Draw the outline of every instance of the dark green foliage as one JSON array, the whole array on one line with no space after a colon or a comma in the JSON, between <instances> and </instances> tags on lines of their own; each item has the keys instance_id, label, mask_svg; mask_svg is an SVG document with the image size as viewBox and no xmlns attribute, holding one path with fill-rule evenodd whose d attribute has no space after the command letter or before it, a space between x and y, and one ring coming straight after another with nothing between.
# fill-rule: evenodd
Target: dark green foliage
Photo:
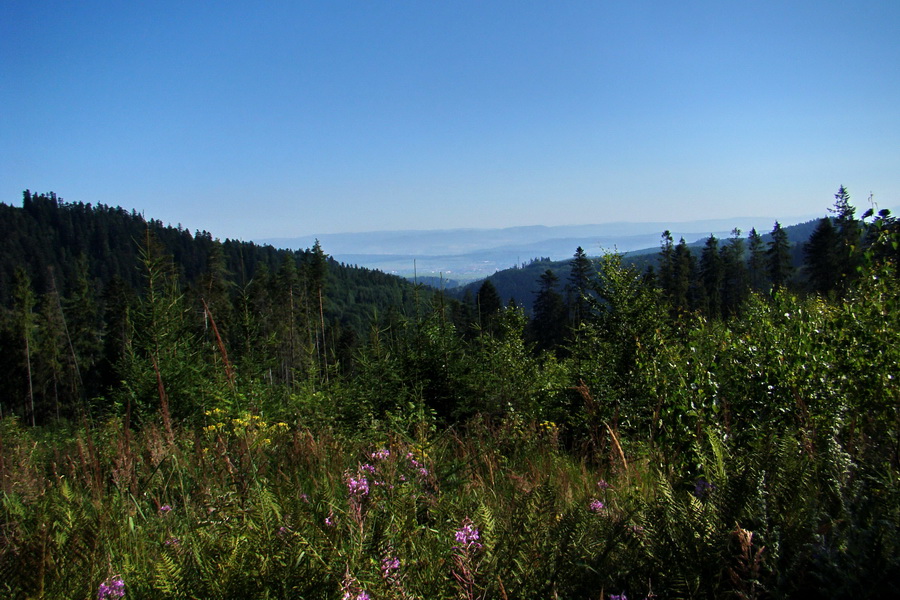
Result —
<instances>
[{"instance_id":1,"label":"dark green foliage","mask_svg":"<svg viewBox=\"0 0 900 600\"><path fill-rule=\"evenodd\" d=\"M790 250L790 244L788 240L787 235L780 223L776 221L771 234L771 240L766 251L766 272L771 283L774 291L780 290L786 286L793 272Z\"/></svg>"},{"instance_id":2,"label":"dark green foliage","mask_svg":"<svg viewBox=\"0 0 900 600\"><path fill-rule=\"evenodd\" d=\"M590 282L594 275L594 267L592 262L587 256L583 249L579 245L572 260L569 276L569 284L567 289L569 296L569 320L570 326L577 328L583 321L587 314L588 306L587 297L590 291Z\"/></svg>"},{"instance_id":3,"label":"dark green foliage","mask_svg":"<svg viewBox=\"0 0 900 600\"><path fill-rule=\"evenodd\" d=\"M804 246L806 274L810 289L815 292L824 295L836 290L841 279L841 266L839 262L839 243L838 233L829 218L823 218Z\"/></svg>"},{"instance_id":4,"label":"dark green foliage","mask_svg":"<svg viewBox=\"0 0 900 600\"><path fill-rule=\"evenodd\" d=\"M503 305L500 297L490 279L486 279L479 288L476 298L479 319L478 324L480 329L490 331L494 331L496 328L497 317Z\"/></svg>"},{"instance_id":5,"label":"dark green foliage","mask_svg":"<svg viewBox=\"0 0 900 600\"><path fill-rule=\"evenodd\" d=\"M700 259L699 272L702 281L704 313L713 318L718 318L722 313L722 293L725 277L725 268L717 240L714 236L710 236L707 241L701 253Z\"/></svg>"},{"instance_id":6,"label":"dark green foliage","mask_svg":"<svg viewBox=\"0 0 900 600\"><path fill-rule=\"evenodd\" d=\"M567 316L563 297L556 289L558 278L553 271L548 269L540 277L539 289L533 309L533 317L530 325L531 337L539 350L548 350L560 347L566 337Z\"/></svg>"},{"instance_id":7,"label":"dark green foliage","mask_svg":"<svg viewBox=\"0 0 900 600\"><path fill-rule=\"evenodd\" d=\"M761 236L754 227L748 234L748 273L751 289L758 291L766 291L766 278L765 259L764 244Z\"/></svg>"}]
</instances>

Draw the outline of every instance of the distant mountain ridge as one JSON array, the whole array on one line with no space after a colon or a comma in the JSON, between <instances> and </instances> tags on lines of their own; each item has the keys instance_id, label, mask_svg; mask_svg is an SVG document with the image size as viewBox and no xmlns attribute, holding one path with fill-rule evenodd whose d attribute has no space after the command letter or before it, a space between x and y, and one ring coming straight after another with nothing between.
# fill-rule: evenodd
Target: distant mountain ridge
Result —
<instances>
[{"instance_id":1,"label":"distant mountain ridge","mask_svg":"<svg viewBox=\"0 0 900 600\"><path fill-rule=\"evenodd\" d=\"M466 282L486 277L497 271L523 264L534 258L546 257L555 260L568 259L580 245L590 255L596 256L606 251L632 252L658 246L661 233L668 229L676 240L683 236L688 242L714 235L725 238L737 226L745 232L753 227L762 232L770 230L776 219L768 217L741 217L728 219L712 219L683 222L619 222L600 224L557 226L527 226L493 229L406 230L312 235L293 238L269 238L258 242L284 248L308 248L318 239L324 249L337 260L407 277L430 276L439 277L442 273L446 278Z\"/></svg>"}]
</instances>

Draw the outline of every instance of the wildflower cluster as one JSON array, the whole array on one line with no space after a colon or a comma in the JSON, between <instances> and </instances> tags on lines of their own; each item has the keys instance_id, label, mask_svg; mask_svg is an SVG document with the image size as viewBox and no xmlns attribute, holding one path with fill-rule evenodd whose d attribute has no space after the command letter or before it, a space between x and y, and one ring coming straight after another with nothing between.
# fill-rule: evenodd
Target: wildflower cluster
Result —
<instances>
[{"instance_id":1,"label":"wildflower cluster","mask_svg":"<svg viewBox=\"0 0 900 600\"><path fill-rule=\"evenodd\" d=\"M376 461L380 461L387 460L391 455L391 451L387 448L383 448L379 450L370 454L371 458Z\"/></svg>"},{"instance_id":2,"label":"wildflower cluster","mask_svg":"<svg viewBox=\"0 0 900 600\"><path fill-rule=\"evenodd\" d=\"M475 597L475 583L478 572L478 561L475 555L484 547L480 542L480 532L468 516L462 523L461 527L455 533L454 538L458 545L453 547L454 552L453 557L454 568L452 574L460 588L462 597L471 599Z\"/></svg>"},{"instance_id":3,"label":"wildflower cluster","mask_svg":"<svg viewBox=\"0 0 900 600\"><path fill-rule=\"evenodd\" d=\"M230 419L226 418L226 412L219 407L205 412L205 415L215 421L211 424L203 428L207 434L229 434L239 437L252 437L259 444L264 446L272 443L272 437L287 430L289 426L284 422L269 424L259 416L245 411L238 416Z\"/></svg>"},{"instance_id":4,"label":"wildflower cluster","mask_svg":"<svg viewBox=\"0 0 900 600\"><path fill-rule=\"evenodd\" d=\"M342 590L343 592L341 600L371 600L370 595L365 590L361 588L359 582L348 573L344 577L342 584Z\"/></svg>"},{"instance_id":5,"label":"wildflower cluster","mask_svg":"<svg viewBox=\"0 0 900 600\"><path fill-rule=\"evenodd\" d=\"M123 598L125 594L125 584L121 577L115 576L117 577L112 577L101 583L98 589L97 598L99 600L110 600Z\"/></svg>"},{"instance_id":6,"label":"wildflower cluster","mask_svg":"<svg viewBox=\"0 0 900 600\"><path fill-rule=\"evenodd\" d=\"M429 476L429 472L419 460L418 461L412 451L407 453L407 458L411 467L412 467L421 478L425 478Z\"/></svg>"},{"instance_id":7,"label":"wildflower cluster","mask_svg":"<svg viewBox=\"0 0 900 600\"><path fill-rule=\"evenodd\" d=\"M381 562L381 572L384 579L390 580L394 578L401 565L399 558L391 556L383 558Z\"/></svg>"},{"instance_id":8,"label":"wildflower cluster","mask_svg":"<svg viewBox=\"0 0 900 600\"><path fill-rule=\"evenodd\" d=\"M352 477L347 477L347 484L348 492L351 498L361 499L369 495L369 483L366 477L360 477L356 478Z\"/></svg>"},{"instance_id":9,"label":"wildflower cluster","mask_svg":"<svg viewBox=\"0 0 900 600\"><path fill-rule=\"evenodd\" d=\"M461 528L455 532L455 541L462 545L456 549L473 550L482 549L482 545L479 541L480 537L480 532L468 518L464 520Z\"/></svg>"}]
</instances>

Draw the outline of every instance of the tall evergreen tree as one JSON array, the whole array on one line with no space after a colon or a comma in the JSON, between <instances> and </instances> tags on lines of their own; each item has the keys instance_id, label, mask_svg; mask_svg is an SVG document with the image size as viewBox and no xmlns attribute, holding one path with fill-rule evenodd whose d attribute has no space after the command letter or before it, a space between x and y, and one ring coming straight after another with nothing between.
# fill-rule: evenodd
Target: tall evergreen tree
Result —
<instances>
[{"instance_id":1,"label":"tall evergreen tree","mask_svg":"<svg viewBox=\"0 0 900 600\"><path fill-rule=\"evenodd\" d=\"M752 290L757 291L762 291L766 289L768 280L767 278L766 265L765 245L761 236L755 228L751 228L748 237L748 251L749 255L747 263L748 269L749 284Z\"/></svg>"},{"instance_id":2,"label":"tall evergreen tree","mask_svg":"<svg viewBox=\"0 0 900 600\"><path fill-rule=\"evenodd\" d=\"M836 289L840 280L841 268L838 256L840 252L840 245L838 233L830 218L822 218L804 246L806 278L810 289L814 292L821 294L828 294Z\"/></svg>"},{"instance_id":3,"label":"tall evergreen tree","mask_svg":"<svg viewBox=\"0 0 900 600\"><path fill-rule=\"evenodd\" d=\"M700 257L700 273L704 295L705 313L712 318L718 318L722 311L722 290L724 279L724 271L717 238L711 234L705 244Z\"/></svg>"},{"instance_id":4,"label":"tall evergreen tree","mask_svg":"<svg viewBox=\"0 0 900 600\"><path fill-rule=\"evenodd\" d=\"M774 290L785 288L793 272L793 267L791 262L790 245L788 239L787 234L777 220L771 233L772 239L769 243L766 253L766 267L768 276L772 284Z\"/></svg>"},{"instance_id":5,"label":"tall evergreen tree","mask_svg":"<svg viewBox=\"0 0 900 600\"><path fill-rule=\"evenodd\" d=\"M702 289L698 284L697 277L696 261L693 254L684 239L682 237L673 250L671 289L668 296L670 304L675 314L682 314L698 308L698 291Z\"/></svg>"},{"instance_id":6,"label":"tall evergreen tree","mask_svg":"<svg viewBox=\"0 0 900 600\"><path fill-rule=\"evenodd\" d=\"M564 300L560 293L555 290L559 280L552 270L548 269L539 276L539 289L534 304L532 321L530 325L532 336L538 350L549 350L559 347L563 342L566 336L566 313Z\"/></svg>"},{"instance_id":7,"label":"tall evergreen tree","mask_svg":"<svg viewBox=\"0 0 900 600\"><path fill-rule=\"evenodd\" d=\"M749 282L748 272L744 257L745 251L740 229L734 228L726 246L721 248L721 253L724 276L722 291L722 317L729 317L737 315L743 302L747 298Z\"/></svg>"},{"instance_id":8,"label":"tall evergreen tree","mask_svg":"<svg viewBox=\"0 0 900 600\"><path fill-rule=\"evenodd\" d=\"M574 327L578 327L583 321L586 315L587 307L586 295L588 294L592 268L592 263L580 245L576 250L570 265L569 284L568 288L569 300L570 323Z\"/></svg>"},{"instance_id":9,"label":"tall evergreen tree","mask_svg":"<svg viewBox=\"0 0 900 600\"><path fill-rule=\"evenodd\" d=\"M477 307L479 318L479 324L482 331L495 332L498 315L502 307L502 302L495 286L489 279L485 279L478 291L476 297Z\"/></svg>"},{"instance_id":10,"label":"tall evergreen tree","mask_svg":"<svg viewBox=\"0 0 900 600\"><path fill-rule=\"evenodd\" d=\"M861 254L860 249L861 225L855 216L856 209L850 203L850 194L842 184L835 196L835 203L833 208L828 210L834 214L834 224L838 239L838 246L835 257L837 262L839 278L838 284L843 290L856 276L856 270L860 262Z\"/></svg>"},{"instance_id":11,"label":"tall evergreen tree","mask_svg":"<svg viewBox=\"0 0 900 600\"><path fill-rule=\"evenodd\" d=\"M662 233L660 246L659 265L659 274L658 279L660 288L663 290L665 297L671 298L674 288L674 274L675 270L674 261L674 242L670 230L666 230Z\"/></svg>"}]
</instances>

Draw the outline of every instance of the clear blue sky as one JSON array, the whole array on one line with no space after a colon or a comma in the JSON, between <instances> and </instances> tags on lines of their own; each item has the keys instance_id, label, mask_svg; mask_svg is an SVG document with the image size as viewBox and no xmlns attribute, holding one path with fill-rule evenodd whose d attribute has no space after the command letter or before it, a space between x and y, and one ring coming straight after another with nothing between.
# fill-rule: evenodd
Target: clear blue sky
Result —
<instances>
[{"instance_id":1,"label":"clear blue sky","mask_svg":"<svg viewBox=\"0 0 900 600\"><path fill-rule=\"evenodd\" d=\"M393 0L297 2L122 2L5 0L0 7L0 202L18 204L23 190L54 191L67 200L120 205L173 224L242 240L330 232L672 220L758 215L782 218L825 214L839 185L845 184L861 209L871 191L882 207L900 206L900 1L742 1L678 2Z\"/></svg>"}]
</instances>

